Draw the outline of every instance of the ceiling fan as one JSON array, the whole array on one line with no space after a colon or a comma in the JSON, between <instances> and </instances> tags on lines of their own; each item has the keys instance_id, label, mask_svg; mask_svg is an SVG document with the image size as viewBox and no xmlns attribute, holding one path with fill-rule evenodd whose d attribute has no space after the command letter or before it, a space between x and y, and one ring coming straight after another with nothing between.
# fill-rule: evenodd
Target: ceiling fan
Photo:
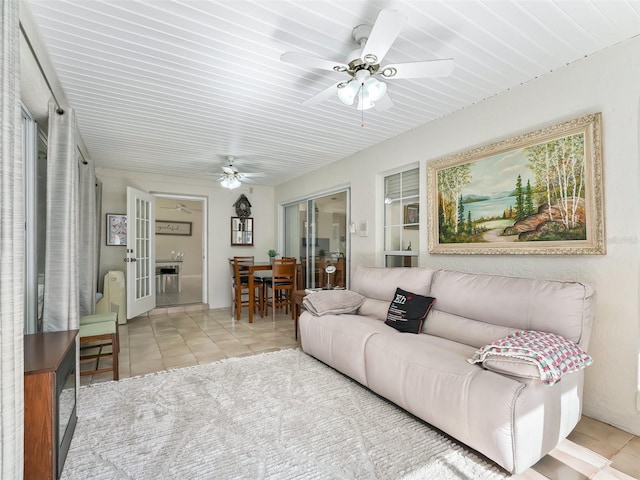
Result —
<instances>
[{"instance_id":1,"label":"ceiling fan","mask_svg":"<svg viewBox=\"0 0 640 480\"><path fill-rule=\"evenodd\" d=\"M336 62L302 53L286 52L281 57L282 61L297 65L349 74L350 79L334 84L303 102L303 105L315 105L337 94L340 101L346 105L353 105L355 99L358 99L357 110L365 110L375 107L379 112L392 107L393 103L387 93L387 84L379 79L387 80L430 77L440 77L450 75L454 67L454 59L445 59L381 65L382 60L406 23L407 17L396 10L381 10L373 26L365 24L357 26L352 30L352 37L359 46L348 55L345 63Z\"/></svg>"},{"instance_id":2,"label":"ceiling fan","mask_svg":"<svg viewBox=\"0 0 640 480\"><path fill-rule=\"evenodd\" d=\"M184 203L180 202L179 202L174 206L173 207L161 206L160 208L173 210L180 211L187 214L192 214L192 210L187 207Z\"/></svg>"},{"instance_id":3,"label":"ceiling fan","mask_svg":"<svg viewBox=\"0 0 640 480\"><path fill-rule=\"evenodd\" d=\"M226 158L228 165L222 166L223 174L218 180L223 187L232 190L242 185L241 180L243 180L260 177L264 177L265 173L255 173L239 172L237 168L232 164L237 158L231 155L227 155Z\"/></svg>"}]
</instances>

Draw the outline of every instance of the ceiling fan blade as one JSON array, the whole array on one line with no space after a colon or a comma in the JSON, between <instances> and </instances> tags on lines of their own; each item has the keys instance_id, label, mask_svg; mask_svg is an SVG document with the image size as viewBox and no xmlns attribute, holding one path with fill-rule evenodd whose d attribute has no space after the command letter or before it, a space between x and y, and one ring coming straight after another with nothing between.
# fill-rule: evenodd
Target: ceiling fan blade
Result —
<instances>
[{"instance_id":1,"label":"ceiling fan blade","mask_svg":"<svg viewBox=\"0 0 640 480\"><path fill-rule=\"evenodd\" d=\"M339 83L336 83L323 90L314 96L306 100L301 104L305 105L310 106L316 105L321 102L331 97L332 96L337 94L338 87Z\"/></svg>"},{"instance_id":2,"label":"ceiling fan blade","mask_svg":"<svg viewBox=\"0 0 640 480\"><path fill-rule=\"evenodd\" d=\"M393 107L394 103L393 102L388 94L385 94L381 99L375 102L374 103L375 110L380 112L385 111Z\"/></svg>"},{"instance_id":3,"label":"ceiling fan blade","mask_svg":"<svg viewBox=\"0 0 640 480\"><path fill-rule=\"evenodd\" d=\"M287 52L281 55L281 61L293 64L307 67L333 71L345 71L349 68L344 64L321 58L301 53L293 52Z\"/></svg>"},{"instance_id":4,"label":"ceiling fan blade","mask_svg":"<svg viewBox=\"0 0 640 480\"><path fill-rule=\"evenodd\" d=\"M241 172L239 174L241 178L257 178L264 177L266 173L262 172L250 173Z\"/></svg>"},{"instance_id":5,"label":"ceiling fan blade","mask_svg":"<svg viewBox=\"0 0 640 480\"><path fill-rule=\"evenodd\" d=\"M222 166L223 171L228 175L234 175L236 172L237 174L237 169L235 167L229 166Z\"/></svg>"},{"instance_id":6,"label":"ceiling fan blade","mask_svg":"<svg viewBox=\"0 0 640 480\"><path fill-rule=\"evenodd\" d=\"M407 17L399 11L391 10L381 10L378 16L361 54L362 61L372 64L379 64L382 60L406 23Z\"/></svg>"},{"instance_id":7,"label":"ceiling fan blade","mask_svg":"<svg viewBox=\"0 0 640 480\"><path fill-rule=\"evenodd\" d=\"M455 67L455 63L453 59L443 59L441 60L436 60L417 62L401 63L388 65L382 68L382 77L390 79L422 78L427 77L442 77L449 76Z\"/></svg>"}]
</instances>

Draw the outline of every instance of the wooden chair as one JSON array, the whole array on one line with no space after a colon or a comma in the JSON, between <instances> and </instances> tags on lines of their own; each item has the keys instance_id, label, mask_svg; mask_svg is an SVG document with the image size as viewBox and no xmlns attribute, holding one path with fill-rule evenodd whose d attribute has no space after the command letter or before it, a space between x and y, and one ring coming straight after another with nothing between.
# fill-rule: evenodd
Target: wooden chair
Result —
<instances>
[{"instance_id":1,"label":"wooden chair","mask_svg":"<svg viewBox=\"0 0 640 480\"><path fill-rule=\"evenodd\" d=\"M236 320L240 320L243 305L254 309L254 313L257 305L249 305L249 267L254 264L254 257L245 257L235 256L233 259L233 270L232 293L233 297L232 304L232 312L235 312ZM258 294L255 298L259 301L262 297L262 283L254 284Z\"/></svg>"},{"instance_id":2,"label":"wooden chair","mask_svg":"<svg viewBox=\"0 0 640 480\"><path fill-rule=\"evenodd\" d=\"M305 277L306 273L306 269L304 265L301 263L297 263L296 268L296 288L300 290L304 290L306 287L306 281Z\"/></svg>"},{"instance_id":3,"label":"wooden chair","mask_svg":"<svg viewBox=\"0 0 640 480\"><path fill-rule=\"evenodd\" d=\"M269 305L272 309L272 317L275 322L275 310L279 307L286 307L287 311L291 313L292 320L294 317L294 304L293 293L296 288L296 278L297 276L296 259L285 257L274 261L272 270L271 283L264 283L267 291L265 306L268 314ZM269 288L272 290L269 295Z\"/></svg>"},{"instance_id":4,"label":"wooden chair","mask_svg":"<svg viewBox=\"0 0 640 480\"><path fill-rule=\"evenodd\" d=\"M346 277L345 272L346 262L344 257L339 257L333 263L336 268L336 271L333 276L332 283L334 287L346 287Z\"/></svg>"},{"instance_id":5,"label":"wooden chair","mask_svg":"<svg viewBox=\"0 0 640 480\"><path fill-rule=\"evenodd\" d=\"M113 372L113 380L119 380L119 344L118 321L118 314L114 312L109 312L83 316L80 319L79 334L80 344L80 360L96 360L95 369L82 371L80 376L102 373ZM112 367L100 368L100 359L104 357L112 357ZM90 353L84 354L83 352L89 350L94 352L97 348L97 353ZM111 346L111 351L104 351L105 347Z\"/></svg>"}]
</instances>

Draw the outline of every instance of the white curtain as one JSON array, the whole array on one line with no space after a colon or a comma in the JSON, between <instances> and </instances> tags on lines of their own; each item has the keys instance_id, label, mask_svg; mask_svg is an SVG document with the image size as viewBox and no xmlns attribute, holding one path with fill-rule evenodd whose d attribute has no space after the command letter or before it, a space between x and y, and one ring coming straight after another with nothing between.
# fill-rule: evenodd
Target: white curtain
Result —
<instances>
[{"instance_id":1,"label":"white curtain","mask_svg":"<svg viewBox=\"0 0 640 480\"><path fill-rule=\"evenodd\" d=\"M89 315L95 313L95 296L97 291L98 273L96 260L98 255L97 244L96 184L95 169L93 162L85 160L78 152L79 184L79 273L79 315Z\"/></svg>"},{"instance_id":2,"label":"white curtain","mask_svg":"<svg viewBox=\"0 0 640 480\"><path fill-rule=\"evenodd\" d=\"M102 279L100 275L100 252L101 246L100 241L101 237L102 221L102 182L96 178L95 192L96 214L96 232L95 245L96 251L95 266L95 270L97 278L98 291L103 291Z\"/></svg>"},{"instance_id":3,"label":"white curtain","mask_svg":"<svg viewBox=\"0 0 640 480\"><path fill-rule=\"evenodd\" d=\"M43 324L44 331L54 331L76 329L79 324L78 265L79 253L78 244L79 226L78 203L79 192L78 187L78 170L75 113L70 107L61 112L51 100L49 107L48 161L47 182L47 209L45 275L46 286L44 295Z\"/></svg>"},{"instance_id":4,"label":"white curtain","mask_svg":"<svg viewBox=\"0 0 640 480\"><path fill-rule=\"evenodd\" d=\"M0 223L0 422L0 479L23 479L23 347L24 299L23 294L24 238L23 164L21 142L19 52L19 0L1 0L0 5Z\"/></svg>"}]
</instances>

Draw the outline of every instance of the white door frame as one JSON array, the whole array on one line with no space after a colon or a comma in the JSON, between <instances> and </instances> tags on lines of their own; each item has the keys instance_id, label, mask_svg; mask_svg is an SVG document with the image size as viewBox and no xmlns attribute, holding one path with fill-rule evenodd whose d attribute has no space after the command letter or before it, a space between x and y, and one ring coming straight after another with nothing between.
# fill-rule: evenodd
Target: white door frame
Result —
<instances>
[{"instance_id":1,"label":"white door frame","mask_svg":"<svg viewBox=\"0 0 640 480\"><path fill-rule=\"evenodd\" d=\"M208 198L205 196L186 194L174 193L169 193L152 191L151 194L158 198L166 198L178 200L197 201L202 203L202 288L202 303L209 304L208 293Z\"/></svg>"}]
</instances>

